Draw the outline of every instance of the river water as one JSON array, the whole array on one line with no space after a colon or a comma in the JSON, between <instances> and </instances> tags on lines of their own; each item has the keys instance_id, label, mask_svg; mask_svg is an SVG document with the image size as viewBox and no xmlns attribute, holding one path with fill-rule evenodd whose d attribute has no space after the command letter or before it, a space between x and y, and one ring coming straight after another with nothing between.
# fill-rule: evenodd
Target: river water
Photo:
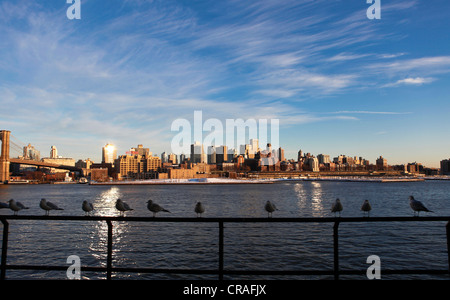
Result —
<instances>
[{"instance_id":1,"label":"river water","mask_svg":"<svg viewBox=\"0 0 450 300\"><path fill-rule=\"evenodd\" d=\"M80 206L84 199L92 202L96 209L93 215L106 216L118 216L114 201L119 197L134 209L127 216L152 216L145 206L149 198L172 212L160 213L157 217L196 217L194 206L200 200L206 207L205 217L268 217L263 205L269 199L279 208L272 217L331 217L330 208L335 199L339 197L344 207L342 217L362 217L360 206L366 198L372 205L371 216L413 216L408 198L411 194L436 213L421 213L421 215L450 216L450 181L401 182L393 183L361 182L302 182L298 181L272 184L238 185L170 185L116 186L66 185L0 185L0 201L5 202L12 198L27 205L30 209L20 211L19 215L43 215L44 211L39 208L40 199L45 198L63 208L63 211L52 211L50 215L85 215ZM225 227L224 268L232 270L331 270L333 266L333 223L226 223ZM340 268L365 270L371 265L365 262L370 255L379 255L382 269L448 269L445 222L372 222L368 223L342 223L339 228ZM114 222L113 233L113 267L122 267L218 269L218 229L216 223L172 223ZM107 224L100 221L43 221L11 220L8 250L8 264L51 265L66 265L67 256L78 255L83 266L106 266ZM154 274L113 273L114 278L125 279L216 279L218 275ZM51 271L7 270L7 279L66 279L66 271ZM332 276L241 276L229 275L224 279L332 279ZM449 276L409 275L382 275L382 279L449 279ZM82 272L82 279L105 279L105 273ZM0 209L0 215L13 214L9 209ZM357 275L341 277L352 279L366 279Z\"/></svg>"}]
</instances>

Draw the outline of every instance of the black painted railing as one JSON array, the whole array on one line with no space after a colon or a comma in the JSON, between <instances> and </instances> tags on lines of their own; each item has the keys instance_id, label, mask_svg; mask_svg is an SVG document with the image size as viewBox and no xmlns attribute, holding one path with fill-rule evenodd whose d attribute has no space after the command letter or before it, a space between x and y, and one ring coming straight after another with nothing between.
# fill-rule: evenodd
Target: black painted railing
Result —
<instances>
[{"instance_id":1,"label":"black painted railing","mask_svg":"<svg viewBox=\"0 0 450 300\"><path fill-rule=\"evenodd\" d=\"M107 242L107 259L105 267L80 266L82 271L105 272L108 280L112 278L112 273L120 273L124 272L133 273L203 274L216 274L221 281L224 275L332 275L337 280L340 275L361 275L366 274L366 270L341 270L339 263L339 224L344 223L389 222L446 222L447 251L448 255L448 269L402 269L398 270L388 269L383 269L383 274L450 274L450 216L441 217L437 216L433 217L362 217L310 218L177 218L129 217L81 216L8 216L0 216L3 227L3 233L0 274L0 279L6 279L6 270L41 270L50 271L67 270L67 266L29 265L7 265L7 258L9 227L9 220L66 221L105 221L108 227ZM333 248L334 254L333 267L327 270L229 270L224 268L224 223L334 223L333 230ZM113 267L113 225L115 221L138 222L154 222L187 223L199 222L204 223L214 223L218 224L219 243L218 248L218 269L166 269Z\"/></svg>"}]
</instances>

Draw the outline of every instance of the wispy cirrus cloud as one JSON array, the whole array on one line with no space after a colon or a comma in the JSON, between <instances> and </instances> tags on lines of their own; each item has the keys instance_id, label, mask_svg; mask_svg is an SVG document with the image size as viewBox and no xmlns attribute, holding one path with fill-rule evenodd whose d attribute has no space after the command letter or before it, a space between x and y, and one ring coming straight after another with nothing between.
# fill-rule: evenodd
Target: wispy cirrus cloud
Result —
<instances>
[{"instance_id":1,"label":"wispy cirrus cloud","mask_svg":"<svg viewBox=\"0 0 450 300\"><path fill-rule=\"evenodd\" d=\"M397 81L394 83L384 85L384 87L394 87L404 85L418 85L418 86L429 83L433 82L436 79L432 78L426 78L420 77L416 77L414 78L409 78L401 79Z\"/></svg>"},{"instance_id":2,"label":"wispy cirrus cloud","mask_svg":"<svg viewBox=\"0 0 450 300\"><path fill-rule=\"evenodd\" d=\"M399 115L410 114L413 112L399 112L381 111L338 111L334 112L330 112L330 114L365 114L382 115Z\"/></svg>"},{"instance_id":3,"label":"wispy cirrus cloud","mask_svg":"<svg viewBox=\"0 0 450 300\"><path fill-rule=\"evenodd\" d=\"M66 4L4 0L0 7L0 68L0 104L9 109L0 111L0 126L11 126L33 139L38 139L40 129L48 133L45 137L46 142L61 135L83 137L83 146L71 145L82 153L84 145L94 145L106 139L121 141L127 147L140 143L164 144L171 138L170 123L177 118L191 119L194 110L203 110L205 118L279 118L281 127L332 122L336 124L364 120L371 115L383 118L394 118L407 112L370 110L370 102L364 107L368 110L348 110L359 106L359 101L343 100L349 107L339 106L340 111L325 113L323 106L337 102L357 91L391 86L401 88L435 83L450 72L450 56L416 53L414 48L402 47L401 43L390 49L389 43L408 36L395 26L409 18L407 13L418 7L420 1L400 1L383 5L383 24L371 22L365 17L366 3L351 4L329 0L326 5L319 1L304 0L218 1L160 1L156 0L83 2L82 20L71 22L65 18ZM320 109L315 103L318 98L322 101ZM128 135L132 130L139 138ZM386 94L394 89L385 89Z\"/></svg>"}]
</instances>

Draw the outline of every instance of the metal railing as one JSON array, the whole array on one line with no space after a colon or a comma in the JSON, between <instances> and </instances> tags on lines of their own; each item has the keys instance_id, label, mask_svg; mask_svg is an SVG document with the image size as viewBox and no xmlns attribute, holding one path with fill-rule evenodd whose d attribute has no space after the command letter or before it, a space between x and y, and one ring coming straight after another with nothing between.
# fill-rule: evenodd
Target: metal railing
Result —
<instances>
[{"instance_id":1,"label":"metal railing","mask_svg":"<svg viewBox=\"0 0 450 300\"><path fill-rule=\"evenodd\" d=\"M108 280L112 279L112 273L120 273L124 272L133 273L204 274L213 274L218 275L219 280L223 280L224 275L332 275L336 281L340 275L365 275L367 270L341 270L339 262L339 224L344 223L389 222L447 222L446 229L448 264L448 269L402 269L398 270L388 269L382 269L383 274L450 274L450 216L420 217L365 217L299 218L188 218L168 217L164 218L142 217L71 216L11 216L0 216L3 227L3 233L0 274L0 279L4 280L6 276L6 270L29 270L58 271L67 270L67 266L29 265L7 265L7 258L9 227L9 220L69 221L104 221L107 225L107 249L106 267L97 267L81 266L81 271L105 272ZM334 223L333 230L333 268L326 270L229 270L224 268L224 223ZM138 222L155 222L188 223L198 222L203 223L217 223L219 239L218 246L218 269L166 269L113 267L113 225L115 221Z\"/></svg>"}]
</instances>

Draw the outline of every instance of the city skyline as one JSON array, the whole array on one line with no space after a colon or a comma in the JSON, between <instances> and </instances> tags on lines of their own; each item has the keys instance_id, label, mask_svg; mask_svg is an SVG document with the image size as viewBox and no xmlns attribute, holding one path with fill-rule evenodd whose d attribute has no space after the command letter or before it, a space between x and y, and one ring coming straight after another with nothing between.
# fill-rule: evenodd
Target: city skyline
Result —
<instances>
[{"instance_id":1,"label":"city skyline","mask_svg":"<svg viewBox=\"0 0 450 300\"><path fill-rule=\"evenodd\" d=\"M450 41L448 31L450 21L446 15L450 5L447 1L438 0L431 6L426 1L409 0L381 3L381 19L367 19L367 1L258 1L134 1L81 1L81 19L69 20L65 14L69 5L62 1L19 1L1 2L0 46L0 128L12 131L15 136L46 154L53 144L63 156L101 161L101 148L108 143L116 145L118 154L127 152L133 145L144 144L154 153L171 152L170 143L175 133L170 130L171 123L178 118L193 119L194 110L203 110L204 118L231 119L280 119L280 144L285 150L286 158L295 158L299 149L315 154L362 156L373 162L381 155L387 158L390 164L403 164L416 161L426 166L438 168L440 161L450 157L449 120Z\"/></svg>"}]
</instances>

